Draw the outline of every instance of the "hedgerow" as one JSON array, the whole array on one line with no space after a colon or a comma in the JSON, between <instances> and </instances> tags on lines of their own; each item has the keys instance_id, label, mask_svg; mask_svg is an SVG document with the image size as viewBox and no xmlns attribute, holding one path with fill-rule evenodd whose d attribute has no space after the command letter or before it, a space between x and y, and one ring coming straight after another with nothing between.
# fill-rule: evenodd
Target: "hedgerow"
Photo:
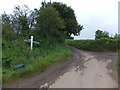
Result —
<instances>
[{"instance_id":1,"label":"hedgerow","mask_svg":"<svg viewBox=\"0 0 120 90\"><path fill-rule=\"evenodd\" d=\"M100 38L102 39L90 40L67 40L66 43L77 48L85 50L94 51L118 51L118 39L114 39L104 38Z\"/></svg>"}]
</instances>

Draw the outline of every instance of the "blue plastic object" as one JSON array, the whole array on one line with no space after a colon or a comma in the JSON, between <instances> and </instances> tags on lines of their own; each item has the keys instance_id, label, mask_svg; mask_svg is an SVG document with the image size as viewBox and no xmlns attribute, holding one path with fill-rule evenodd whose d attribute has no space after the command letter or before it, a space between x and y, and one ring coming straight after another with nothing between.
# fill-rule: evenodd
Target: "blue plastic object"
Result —
<instances>
[{"instance_id":1,"label":"blue plastic object","mask_svg":"<svg viewBox=\"0 0 120 90\"><path fill-rule=\"evenodd\" d=\"M15 69L24 68L24 64L16 64L15 67Z\"/></svg>"}]
</instances>

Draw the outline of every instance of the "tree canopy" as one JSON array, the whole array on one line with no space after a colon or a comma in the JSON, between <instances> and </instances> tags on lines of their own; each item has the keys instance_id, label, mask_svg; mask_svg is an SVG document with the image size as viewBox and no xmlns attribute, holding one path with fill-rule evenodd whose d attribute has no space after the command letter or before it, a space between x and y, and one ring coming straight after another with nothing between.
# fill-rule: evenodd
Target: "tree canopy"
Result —
<instances>
[{"instance_id":1,"label":"tree canopy","mask_svg":"<svg viewBox=\"0 0 120 90\"><path fill-rule=\"evenodd\" d=\"M70 38L71 34L76 35L80 35L80 32L83 28L83 26L78 24L78 22L77 22L75 14L73 9L69 6L68 6L65 4L58 2L54 2L50 4L48 2L47 6L51 5L52 6L59 12L60 16L64 21L65 23L65 28L61 30L63 30L63 31L67 36L68 37L69 36Z\"/></svg>"},{"instance_id":2,"label":"tree canopy","mask_svg":"<svg viewBox=\"0 0 120 90\"><path fill-rule=\"evenodd\" d=\"M97 30L95 33L95 39L105 38L109 38L109 33L107 31Z\"/></svg>"},{"instance_id":3,"label":"tree canopy","mask_svg":"<svg viewBox=\"0 0 120 90\"><path fill-rule=\"evenodd\" d=\"M9 34L10 35L12 36L11 32L16 34L16 36L20 36L27 37L31 35L36 35L37 38L41 39L45 39L49 41L50 42L61 42L65 41L66 38L70 38L71 36L71 34L76 35L80 35L80 32L83 28L83 26L78 24L75 14L73 9L65 4L58 2L54 2L52 3L42 3L43 6L38 9L30 10L28 6L25 5L21 7L19 6L15 6L13 13L9 15L4 13L2 16L3 20L3 34L4 36L9 38Z\"/></svg>"},{"instance_id":4,"label":"tree canopy","mask_svg":"<svg viewBox=\"0 0 120 90\"><path fill-rule=\"evenodd\" d=\"M36 19L37 23L37 32L39 33L40 37L41 37L50 41L52 41L57 42L55 41L60 42L62 38L62 34L61 31L62 33L61 29L65 28L63 18L62 20L59 16L59 12L54 9L53 7L49 6L45 8L41 7L37 14L38 15Z\"/></svg>"}]
</instances>

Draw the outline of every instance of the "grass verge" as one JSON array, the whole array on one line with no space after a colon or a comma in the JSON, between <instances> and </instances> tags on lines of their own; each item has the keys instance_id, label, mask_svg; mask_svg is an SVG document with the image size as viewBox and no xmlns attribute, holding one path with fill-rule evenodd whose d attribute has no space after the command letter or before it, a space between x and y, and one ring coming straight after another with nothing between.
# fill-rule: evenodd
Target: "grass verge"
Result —
<instances>
[{"instance_id":1,"label":"grass verge","mask_svg":"<svg viewBox=\"0 0 120 90\"><path fill-rule=\"evenodd\" d=\"M42 72L46 70L49 65L54 63L69 59L70 58L72 57L72 53L68 47L64 44L58 45L45 46L41 47L43 46L38 46L34 47L33 51L30 51L29 46L26 44L21 44L22 46L19 45L21 43L18 41L13 41L15 42L12 44L11 45L13 46L8 47L10 46L5 46L6 44L4 45L3 50L3 72L2 77L3 83L9 82L15 80L20 79L18 78L23 78L37 72ZM22 63L26 66L25 67L20 69L14 70L15 63L16 64L20 64L18 63ZM17 42L16 43L15 45L17 45L18 42L18 45L19 46L15 46L14 47L14 43Z\"/></svg>"}]
</instances>

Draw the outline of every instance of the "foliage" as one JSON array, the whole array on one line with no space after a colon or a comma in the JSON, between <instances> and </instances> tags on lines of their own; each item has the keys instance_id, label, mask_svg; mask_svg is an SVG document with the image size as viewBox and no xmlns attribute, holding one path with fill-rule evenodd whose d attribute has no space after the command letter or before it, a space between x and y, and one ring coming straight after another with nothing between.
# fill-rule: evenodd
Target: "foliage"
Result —
<instances>
[{"instance_id":1,"label":"foliage","mask_svg":"<svg viewBox=\"0 0 120 90\"><path fill-rule=\"evenodd\" d=\"M2 57L2 63L3 67L10 67L11 63L11 59L10 59L7 57Z\"/></svg>"},{"instance_id":2,"label":"foliage","mask_svg":"<svg viewBox=\"0 0 120 90\"><path fill-rule=\"evenodd\" d=\"M3 55L2 59L3 65L3 83L13 80L14 80L27 76L32 73L39 72L41 72L45 70L50 64L64 60L70 58L72 54L70 50L65 46L67 45L61 44L47 45L47 43L43 41L38 41L41 42L40 45L34 45L33 51L30 50L30 48L29 43L23 41L25 40L20 37L21 38L19 38L18 38L15 40L7 42L4 38L2 43L5 45L1 48L3 48ZM14 70L16 64L19 64L22 63L26 66L25 67L17 70Z\"/></svg>"},{"instance_id":3,"label":"foliage","mask_svg":"<svg viewBox=\"0 0 120 90\"><path fill-rule=\"evenodd\" d=\"M13 39L15 35L11 36L14 33L16 33L16 35L24 35L22 36L27 37L31 35L31 34L34 35L34 34L38 36L37 37L41 38L46 37L43 39L46 39L47 38L49 42L56 42L57 40L57 43L62 42L64 42L65 38L65 37L69 39L71 34L78 35L80 34L80 32L83 28L83 26L79 25L77 22L73 9L65 4L55 2L51 4L49 3L47 3L46 7L41 7L40 10L34 9L35 10L31 10L25 5L21 7L19 6L15 6L15 8L12 14L8 15L4 13L2 16L3 20L3 33L4 37L5 37L11 40ZM40 13L42 16L42 17L39 15ZM45 15L42 15L43 14ZM9 37L10 36L12 37Z\"/></svg>"},{"instance_id":4,"label":"foliage","mask_svg":"<svg viewBox=\"0 0 120 90\"><path fill-rule=\"evenodd\" d=\"M46 4L46 8L42 7L38 10L37 9L31 10L26 5L22 6L24 7L16 6L13 13L9 15L5 13L3 14L2 15L3 22L2 23L2 29L3 33L2 40L2 57L3 73L2 78L3 76L3 83L8 81L15 80L30 74L33 73L40 71L41 72L45 70L50 64L64 60L69 58L73 55L69 49L64 42L66 35L64 34L68 34L67 38L68 37L73 33L74 35L78 35L79 33L83 28L83 26L79 25L76 20L76 18L74 12L71 8L72 7L67 7L66 5L62 4L59 6L66 8L64 11L63 8L59 11L63 10L64 13L61 14L54 6L49 6L52 4L48 4L48 7ZM35 45L34 43L34 47L32 51L30 49L29 43L23 41L26 39L29 39L31 35L36 36L33 38L41 44L39 45ZM25 65L25 67L24 68L16 70L14 70L15 65L21 63ZM59 5L58 3L57 8Z\"/></svg>"},{"instance_id":5,"label":"foliage","mask_svg":"<svg viewBox=\"0 0 120 90\"><path fill-rule=\"evenodd\" d=\"M65 23L65 28L61 30L63 31L66 36L67 34L67 38L69 35L69 38L71 34L76 35L80 35L80 32L83 28L83 26L78 24L78 22L77 22L75 14L73 9L65 4L58 2L54 2L50 4L48 2L47 6L51 5L52 6L59 12L60 16L64 21Z\"/></svg>"},{"instance_id":6,"label":"foliage","mask_svg":"<svg viewBox=\"0 0 120 90\"><path fill-rule=\"evenodd\" d=\"M114 35L114 39L120 39L120 34L115 33L117 34Z\"/></svg>"},{"instance_id":7,"label":"foliage","mask_svg":"<svg viewBox=\"0 0 120 90\"><path fill-rule=\"evenodd\" d=\"M10 17L5 13L3 14L2 15L2 35L7 39L9 39L11 33L10 22Z\"/></svg>"},{"instance_id":8,"label":"foliage","mask_svg":"<svg viewBox=\"0 0 120 90\"><path fill-rule=\"evenodd\" d=\"M58 42L62 41L63 37L62 32L63 31L59 30L65 28L64 23L64 22L59 16L58 10L57 12L53 7L49 6L45 8L41 7L39 11L38 12L38 16L36 20L37 22L37 24L38 28L37 26L38 33L40 37L48 40L48 41L53 43L54 42Z\"/></svg>"},{"instance_id":9,"label":"foliage","mask_svg":"<svg viewBox=\"0 0 120 90\"><path fill-rule=\"evenodd\" d=\"M24 33L29 29L29 25L28 20L29 22L28 18L30 11L28 7L29 6L24 5L23 7L17 6L15 7L13 15L11 15L11 17L12 29L19 34L23 34Z\"/></svg>"},{"instance_id":10,"label":"foliage","mask_svg":"<svg viewBox=\"0 0 120 90\"><path fill-rule=\"evenodd\" d=\"M28 8L28 6L24 5L23 7L17 6L15 6L14 12L11 14L10 15L5 13L3 14L2 15L2 20L3 26L2 24L3 29L2 27L3 35L5 37L10 39L13 38L8 36L11 36L11 32L12 34L15 33L18 35L23 35L25 37L30 35L33 30L35 30L35 26L36 26L35 22L37 21L35 21L36 15L36 10L33 10L33 11Z\"/></svg>"},{"instance_id":11,"label":"foliage","mask_svg":"<svg viewBox=\"0 0 120 90\"><path fill-rule=\"evenodd\" d=\"M109 33L107 31L97 30L95 33L95 39L105 38L109 38Z\"/></svg>"},{"instance_id":12,"label":"foliage","mask_svg":"<svg viewBox=\"0 0 120 90\"><path fill-rule=\"evenodd\" d=\"M113 39L101 38L102 39L92 40L67 40L66 43L80 49L94 51L118 51L118 40L117 39Z\"/></svg>"}]
</instances>

